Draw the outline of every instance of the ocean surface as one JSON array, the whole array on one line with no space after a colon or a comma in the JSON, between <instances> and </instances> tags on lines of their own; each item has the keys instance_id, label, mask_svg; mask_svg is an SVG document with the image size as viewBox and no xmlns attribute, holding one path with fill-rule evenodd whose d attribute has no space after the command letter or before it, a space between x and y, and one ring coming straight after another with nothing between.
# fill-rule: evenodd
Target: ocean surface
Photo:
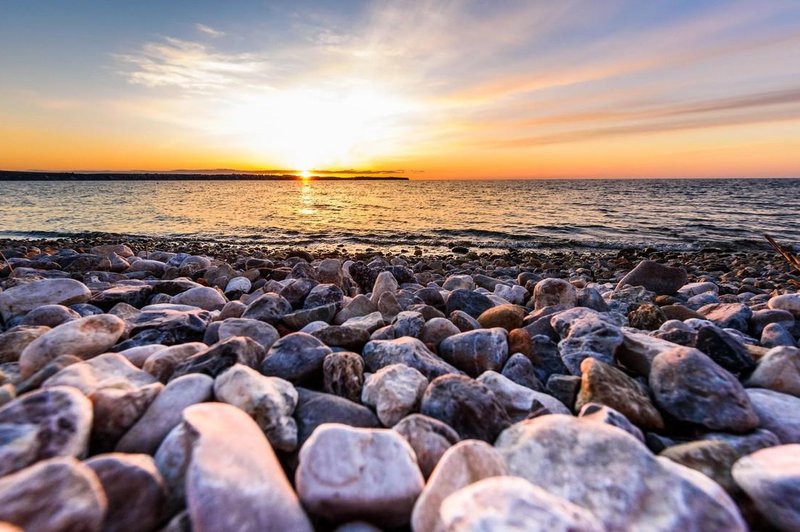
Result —
<instances>
[{"instance_id":1,"label":"ocean surface","mask_svg":"<svg viewBox=\"0 0 800 532\"><path fill-rule=\"evenodd\" d=\"M557 180L517 181L235 182L226 181L104 182L0 182L0 237L13 238L71 236L92 231L142 236L183 237L262 244L266 246L345 246L348 250L370 248L445 248L457 245L495 249L524 248L574 248L615 249L632 246L684 250L712 247L727 249L764 248L763 233L769 233L784 244L800 245L800 180L746 179L738 180Z\"/></svg>"}]
</instances>

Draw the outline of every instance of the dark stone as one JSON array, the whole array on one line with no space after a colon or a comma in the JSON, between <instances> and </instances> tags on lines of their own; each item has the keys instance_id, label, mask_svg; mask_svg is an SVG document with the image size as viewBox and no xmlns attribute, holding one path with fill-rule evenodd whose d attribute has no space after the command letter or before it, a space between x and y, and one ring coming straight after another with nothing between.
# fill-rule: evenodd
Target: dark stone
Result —
<instances>
[{"instance_id":1,"label":"dark stone","mask_svg":"<svg viewBox=\"0 0 800 532\"><path fill-rule=\"evenodd\" d=\"M547 381L545 389L547 393L551 395L560 401L570 409L574 409L576 398L581 386L581 377L563 374L552 374Z\"/></svg>"},{"instance_id":2,"label":"dark stone","mask_svg":"<svg viewBox=\"0 0 800 532\"><path fill-rule=\"evenodd\" d=\"M267 293L252 301L247 307L241 317L246 318L255 319L275 325L286 315L292 312L292 306L286 299L277 294L271 293Z\"/></svg>"},{"instance_id":3,"label":"dark stone","mask_svg":"<svg viewBox=\"0 0 800 532\"><path fill-rule=\"evenodd\" d=\"M70 308L78 313L81 317L85 317L104 313L102 309L94 305L86 303L79 303L77 304L69 305L69 309Z\"/></svg>"},{"instance_id":4,"label":"dark stone","mask_svg":"<svg viewBox=\"0 0 800 532\"><path fill-rule=\"evenodd\" d=\"M323 363L323 386L325 392L345 398L355 402L360 402L364 379L364 361L359 354L351 352L333 352L326 356Z\"/></svg>"},{"instance_id":5,"label":"dark stone","mask_svg":"<svg viewBox=\"0 0 800 532\"><path fill-rule=\"evenodd\" d=\"M482 329L460 333L443 339L438 346L438 352L440 357L457 368L463 370L470 376L477 377L485 371L500 371L508 358L507 334L504 329L498 327L491 329Z\"/></svg>"},{"instance_id":6,"label":"dark stone","mask_svg":"<svg viewBox=\"0 0 800 532\"><path fill-rule=\"evenodd\" d=\"M254 340L248 337L236 336L222 341L211 346L207 349L191 356L176 366L171 376L170 381L191 373L199 373L208 375L215 378L227 369L237 363L253 368L257 368L259 362L264 356L264 348Z\"/></svg>"},{"instance_id":7,"label":"dark stone","mask_svg":"<svg viewBox=\"0 0 800 532\"><path fill-rule=\"evenodd\" d=\"M417 370L430 380L439 376L451 373L456 374L461 373L457 369L435 355L420 340L410 337L403 337L395 340L374 340L367 343L363 350L363 356L367 367L371 372L375 372L384 367L393 364L403 364Z\"/></svg>"},{"instance_id":8,"label":"dark stone","mask_svg":"<svg viewBox=\"0 0 800 532\"><path fill-rule=\"evenodd\" d=\"M103 291L95 295L89 302L105 311L109 310L118 303L126 303L138 308L140 308L145 305L149 296L153 293L153 289L149 285L143 284L127 285L123 284L119 284Z\"/></svg>"},{"instance_id":9,"label":"dark stone","mask_svg":"<svg viewBox=\"0 0 800 532\"><path fill-rule=\"evenodd\" d=\"M311 323L317 321L323 321L327 323L331 323L336 315L337 309L336 303L330 303L330 304L319 306L313 308L297 310L283 316L282 321L288 327L293 330L299 330Z\"/></svg>"},{"instance_id":10,"label":"dark stone","mask_svg":"<svg viewBox=\"0 0 800 532\"><path fill-rule=\"evenodd\" d=\"M544 391L544 386L541 381L537 378L535 370L533 365L527 357L521 353L516 353L509 357L502 371L502 375L517 384L536 391Z\"/></svg>"},{"instance_id":11,"label":"dark stone","mask_svg":"<svg viewBox=\"0 0 800 532\"><path fill-rule=\"evenodd\" d=\"M707 325L698 329L695 347L707 355L715 362L735 375L741 375L755 369L756 363L743 343L733 335L713 325Z\"/></svg>"},{"instance_id":12,"label":"dark stone","mask_svg":"<svg viewBox=\"0 0 800 532\"><path fill-rule=\"evenodd\" d=\"M312 288L304 301L303 308L309 309L330 304L334 304L340 309L344 295L342 289L334 284L319 284Z\"/></svg>"},{"instance_id":13,"label":"dark stone","mask_svg":"<svg viewBox=\"0 0 800 532\"><path fill-rule=\"evenodd\" d=\"M688 280L686 271L682 268L669 267L650 260L643 260L631 271L622 278L617 286L618 290L626 286L642 286L655 293L668 295L676 293Z\"/></svg>"},{"instance_id":14,"label":"dark stone","mask_svg":"<svg viewBox=\"0 0 800 532\"><path fill-rule=\"evenodd\" d=\"M392 428L403 436L409 443L415 452L420 469L425 477L428 478L444 453L453 445L460 441L459 435L450 427L441 421L421 414L411 414L400 421Z\"/></svg>"},{"instance_id":15,"label":"dark stone","mask_svg":"<svg viewBox=\"0 0 800 532\"><path fill-rule=\"evenodd\" d=\"M512 424L506 411L489 388L482 383L462 375L444 375L433 380L424 393L421 404L420 413L439 420L450 426L464 439L474 438L492 443L501 432Z\"/></svg>"},{"instance_id":16,"label":"dark stone","mask_svg":"<svg viewBox=\"0 0 800 532\"><path fill-rule=\"evenodd\" d=\"M300 383L312 380L317 381L321 380L324 358L333 351L315 337L307 333L297 332L285 336L273 344L264 358L260 370L264 375L280 377L294 383Z\"/></svg>"},{"instance_id":17,"label":"dark stone","mask_svg":"<svg viewBox=\"0 0 800 532\"><path fill-rule=\"evenodd\" d=\"M311 290L319 283L313 279L307 278L296 279L279 291L279 295L285 299L291 304L292 308L299 309L303 307L304 300Z\"/></svg>"},{"instance_id":18,"label":"dark stone","mask_svg":"<svg viewBox=\"0 0 800 532\"><path fill-rule=\"evenodd\" d=\"M494 303L486 296L480 293L465 289L456 289L449 294L446 305L446 313L450 315L457 310L462 310L470 316L476 319L485 311L494 306Z\"/></svg>"},{"instance_id":19,"label":"dark stone","mask_svg":"<svg viewBox=\"0 0 800 532\"><path fill-rule=\"evenodd\" d=\"M369 408L335 395L313 391L297 386L298 402L293 414L298 430L298 448L302 447L302 445L316 428L323 423L341 423L352 427L375 428L381 427L379 420Z\"/></svg>"},{"instance_id":20,"label":"dark stone","mask_svg":"<svg viewBox=\"0 0 800 532\"><path fill-rule=\"evenodd\" d=\"M204 310L179 311L173 310L147 310L130 320L130 337L132 338L142 332L155 329L162 335L158 342L167 345L171 345L202 340L207 326L211 318L211 314Z\"/></svg>"},{"instance_id":21,"label":"dark stone","mask_svg":"<svg viewBox=\"0 0 800 532\"><path fill-rule=\"evenodd\" d=\"M450 320L461 332L465 332L480 329L481 327L480 323L474 318L465 312L460 310L450 313Z\"/></svg>"},{"instance_id":22,"label":"dark stone","mask_svg":"<svg viewBox=\"0 0 800 532\"><path fill-rule=\"evenodd\" d=\"M689 347L694 347L697 339L697 332L689 331L675 328L668 331L656 331L653 336L660 339L674 343L678 345Z\"/></svg>"},{"instance_id":23,"label":"dark stone","mask_svg":"<svg viewBox=\"0 0 800 532\"><path fill-rule=\"evenodd\" d=\"M370 334L366 329L337 325L332 325L313 332L312 335L320 340L325 344L332 347L339 347L354 351L360 351L370 338Z\"/></svg>"},{"instance_id":24,"label":"dark stone","mask_svg":"<svg viewBox=\"0 0 800 532\"><path fill-rule=\"evenodd\" d=\"M445 305L444 298L439 290L435 288L426 287L415 292L415 296L422 300L425 304L430 305L440 310L445 310Z\"/></svg>"},{"instance_id":25,"label":"dark stone","mask_svg":"<svg viewBox=\"0 0 800 532\"><path fill-rule=\"evenodd\" d=\"M546 383L552 374L558 374L567 375L569 371L562 361L557 344L548 335L536 335L531 338L531 353L529 357L533 365L536 376L540 381Z\"/></svg>"},{"instance_id":26,"label":"dark stone","mask_svg":"<svg viewBox=\"0 0 800 532\"><path fill-rule=\"evenodd\" d=\"M658 306L652 303L642 303L632 310L628 312L629 325L637 329L648 331L657 330L663 323L667 321L667 317Z\"/></svg>"}]
</instances>

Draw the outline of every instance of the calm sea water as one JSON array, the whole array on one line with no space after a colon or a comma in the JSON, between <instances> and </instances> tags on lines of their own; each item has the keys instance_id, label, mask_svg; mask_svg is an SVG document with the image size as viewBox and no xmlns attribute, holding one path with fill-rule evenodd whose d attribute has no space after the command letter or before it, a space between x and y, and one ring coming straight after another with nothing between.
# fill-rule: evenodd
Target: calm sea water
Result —
<instances>
[{"instance_id":1,"label":"calm sea water","mask_svg":"<svg viewBox=\"0 0 800 532\"><path fill-rule=\"evenodd\" d=\"M343 182L228 182L224 181L108 182L0 182L0 237L50 237L97 231L135 235L191 237L213 240L256 242L268 245L345 245L349 248L384 247L447 247L455 244L487 248L547 248L580 247L613 249L630 246L649 246L678 249L763 247L762 233L770 233L782 242L800 244L800 179L790 180L603 180Z\"/></svg>"}]
</instances>

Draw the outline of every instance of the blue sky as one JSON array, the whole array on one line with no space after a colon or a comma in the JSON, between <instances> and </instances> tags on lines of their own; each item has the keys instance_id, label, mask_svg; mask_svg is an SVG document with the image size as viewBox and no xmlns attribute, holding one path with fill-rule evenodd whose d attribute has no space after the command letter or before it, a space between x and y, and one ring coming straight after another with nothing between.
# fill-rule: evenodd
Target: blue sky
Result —
<instances>
[{"instance_id":1,"label":"blue sky","mask_svg":"<svg viewBox=\"0 0 800 532\"><path fill-rule=\"evenodd\" d=\"M434 177L501 177L679 175L796 175L800 157L800 2L607 1L601 2L420 1L416 2L57 2L0 0L0 168L152 168L229 166L245 168L333 168L412 169Z\"/></svg>"}]
</instances>

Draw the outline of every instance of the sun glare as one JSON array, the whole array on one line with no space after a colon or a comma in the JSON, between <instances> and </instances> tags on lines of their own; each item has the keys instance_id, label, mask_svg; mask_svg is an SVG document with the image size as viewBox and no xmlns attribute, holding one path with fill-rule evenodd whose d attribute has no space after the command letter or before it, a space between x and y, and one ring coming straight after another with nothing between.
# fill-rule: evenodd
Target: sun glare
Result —
<instances>
[{"instance_id":1,"label":"sun glare","mask_svg":"<svg viewBox=\"0 0 800 532\"><path fill-rule=\"evenodd\" d=\"M299 172L299 177L300 175L301 179L306 180L310 179L311 175L311 174L310 170L306 169L304 169Z\"/></svg>"},{"instance_id":2,"label":"sun glare","mask_svg":"<svg viewBox=\"0 0 800 532\"><path fill-rule=\"evenodd\" d=\"M374 158L397 149L397 142L404 136L398 133L402 123L402 116L411 110L411 103L372 88L355 89L303 89L277 90L264 94L242 96L235 107L221 119L226 133L235 143L237 137L255 153L260 154L267 160L281 162L287 168L298 170L304 179L311 168L351 167L368 164Z\"/></svg>"}]
</instances>

